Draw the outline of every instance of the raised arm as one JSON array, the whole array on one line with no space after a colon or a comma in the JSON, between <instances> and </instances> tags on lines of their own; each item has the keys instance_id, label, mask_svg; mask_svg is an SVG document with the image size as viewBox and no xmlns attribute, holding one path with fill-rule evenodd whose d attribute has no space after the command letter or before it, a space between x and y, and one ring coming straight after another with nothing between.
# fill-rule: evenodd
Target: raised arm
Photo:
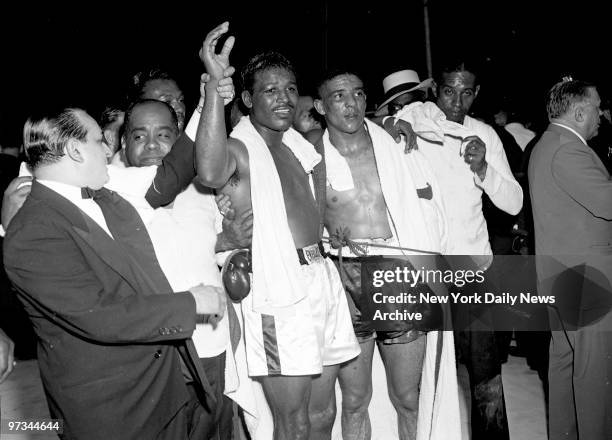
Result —
<instances>
[{"instance_id":1,"label":"raised arm","mask_svg":"<svg viewBox=\"0 0 612 440\"><path fill-rule=\"evenodd\" d=\"M200 56L211 79L204 85L204 104L195 140L196 156L196 167L199 181L207 187L218 188L224 185L235 171L237 162L228 149L228 142L224 118L223 99L217 92L218 82L224 77L223 73L229 66L229 55L234 43L234 36L229 36L226 40L220 53L215 53L216 46L220 38L228 31L229 23L225 22L211 31L207 36L200 52Z\"/></svg>"}]
</instances>

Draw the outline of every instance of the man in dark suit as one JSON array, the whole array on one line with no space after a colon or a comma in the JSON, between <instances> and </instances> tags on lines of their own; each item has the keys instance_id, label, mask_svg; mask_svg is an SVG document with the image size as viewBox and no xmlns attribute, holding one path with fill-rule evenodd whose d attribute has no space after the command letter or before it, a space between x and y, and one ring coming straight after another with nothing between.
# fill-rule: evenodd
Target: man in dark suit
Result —
<instances>
[{"instance_id":1,"label":"man in dark suit","mask_svg":"<svg viewBox=\"0 0 612 440\"><path fill-rule=\"evenodd\" d=\"M52 418L64 419L64 439L169 439L188 438L197 431L202 405L211 405L210 387L195 358L191 338L198 314L221 314L225 307L223 289L200 285L183 292L166 295L172 291L160 268L145 228L135 209L118 195L102 188L108 179L102 133L97 123L81 109L65 109L60 112L27 121L24 130L24 148L34 179L30 195L8 227L4 245L5 267L32 321L39 339L38 356L41 374ZM175 146L168 160L159 170L155 182L159 200L171 198L170 192L159 192L159 188L172 188L180 179L171 172L179 164L174 158L181 150ZM195 381L192 386L185 383L183 364Z\"/></svg>"},{"instance_id":2,"label":"man in dark suit","mask_svg":"<svg viewBox=\"0 0 612 440\"><path fill-rule=\"evenodd\" d=\"M601 112L599 94L594 85L580 81L566 80L553 86L547 97L547 108L550 124L534 148L529 163L528 174L534 223L539 295L556 295L555 309L549 309L553 331L550 347L549 386L549 439L579 439L599 440L608 439L612 430L612 387L610 383L612 370L612 313L610 313L612 272L612 182L606 167L586 142L597 134Z\"/></svg>"}]
</instances>

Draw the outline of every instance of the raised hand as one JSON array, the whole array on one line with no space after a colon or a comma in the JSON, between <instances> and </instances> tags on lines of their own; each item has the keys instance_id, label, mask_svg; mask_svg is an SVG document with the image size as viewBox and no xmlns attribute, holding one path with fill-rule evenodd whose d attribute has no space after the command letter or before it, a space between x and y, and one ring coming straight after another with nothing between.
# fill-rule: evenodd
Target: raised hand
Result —
<instances>
[{"instance_id":1,"label":"raised hand","mask_svg":"<svg viewBox=\"0 0 612 440\"><path fill-rule=\"evenodd\" d=\"M216 27L207 34L200 52L200 57L203 62L206 69L212 80L220 80L225 77L224 72L230 67L229 56L233 47L235 39L233 36L229 36L226 40L219 54L216 53L216 46L219 40L229 30L229 22L224 22Z\"/></svg>"}]
</instances>

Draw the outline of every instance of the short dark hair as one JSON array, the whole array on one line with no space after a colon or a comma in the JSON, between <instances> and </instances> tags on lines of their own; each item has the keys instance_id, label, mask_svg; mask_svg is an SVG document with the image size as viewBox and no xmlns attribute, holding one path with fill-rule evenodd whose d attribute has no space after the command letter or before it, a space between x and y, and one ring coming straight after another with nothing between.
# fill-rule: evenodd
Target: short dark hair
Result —
<instances>
[{"instance_id":1,"label":"short dark hair","mask_svg":"<svg viewBox=\"0 0 612 440\"><path fill-rule=\"evenodd\" d=\"M591 95L591 90L597 87L593 84L585 81L577 80L564 80L554 85L548 92L546 100L546 108L549 119L557 118L567 113L571 108L575 104L582 102Z\"/></svg>"},{"instance_id":2,"label":"short dark hair","mask_svg":"<svg viewBox=\"0 0 612 440\"><path fill-rule=\"evenodd\" d=\"M110 106L106 106L100 115L99 119L99 123L100 127L104 130L107 126L113 123L119 119L121 115L123 115L124 111L118 108Z\"/></svg>"},{"instance_id":3,"label":"short dark hair","mask_svg":"<svg viewBox=\"0 0 612 440\"><path fill-rule=\"evenodd\" d=\"M154 80L164 80L173 81L178 84L177 80L167 71L157 66L136 73L132 78L132 83L128 92L128 102L133 102L141 98L147 83Z\"/></svg>"},{"instance_id":4,"label":"short dark hair","mask_svg":"<svg viewBox=\"0 0 612 440\"><path fill-rule=\"evenodd\" d=\"M74 139L85 143L87 136L87 131L77 113L81 109L75 108L65 108L59 111L47 113L47 114L29 118L24 125L23 134L23 142L26 161L30 168L34 169L39 166L58 162L65 154L65 149L69 140Z\"/></svg>"},{"instance_id":5,"label":"short dark hair","mask_svg":"<svg viewBox=\"0 0 612 440\"><path fill-rule=\"evenodd\" d=\"M241 89L252 93L255 80L255 76L258 72L274 68L284 69L296 76L295 70L291 62L283 55L274 51L265 51L254 56L250 59L241 71Z\"/></svg>"},{"instance_id":6,"label":"short dark hair","mask_svg":"<svg viewBox=\"0 0 612 440\"><path fill-rule=\"evenodd\" d=\"M479 72L480 70L476 61L471 60L467 59L458 59L450 59L443 62L437 72L434 79L438 86L443 83L443 75L445 74L463 72L469 72L473 74L475 78L475 86L479 84Z\"/></svg>"},{"instance_id":7,"label":"short dark hair","mask_svg":"<svg viewBox=\"0 0 612 440\"><path fill-rule=\"evenodd\" d=\"M153 103L161 105L167 108L171 115L172 119L173 127L176 129L177 135L179 131L178 126L178 118L173 108L166 102L153 99L139 99L139 100L132 102L128 107L125 113L124 120L123 124L120 131L120 137L123 137L130 122L134 109L140 105L149 103Z\"/></svg>"},{"instance_id":8,"label":"short dark hair","mask_svg":"<svg viewBox=\"0 0 612 440\"><path fill-rule=\"evenodd\" d=\"M318 97L321 99L323 98L321 91L323 86L329 81L339 76L344 75L353 75L357 77L361 80L360 74L351 69L344 67L335 67L330 69L329 69L322 74L317 82L316 87Z\"/></svg>"}]
</instances>

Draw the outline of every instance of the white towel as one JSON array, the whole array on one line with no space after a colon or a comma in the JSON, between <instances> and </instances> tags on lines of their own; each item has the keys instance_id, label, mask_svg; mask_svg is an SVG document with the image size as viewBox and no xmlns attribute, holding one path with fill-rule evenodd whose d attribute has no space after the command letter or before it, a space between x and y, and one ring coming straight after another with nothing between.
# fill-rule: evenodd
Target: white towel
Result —
<instances>
[{"instance_id":1,"label":"white towel","mask_svg":"<svg viewBox=\"0 0 612 440\"><path fill-rule=\"evenodd\" d=\"M304 299L307 291L303 285L300 266L294 241L289 228L280 180L272 157L264 140L255 129L248 117L243 117L233 130L230 136L243 142L248 150L251 186L251 199L254 219L252 245L252 258L253 280L252 287L253 307L256 312L272 315L291 315L295 312L291 306ZM307 173L321 160L321 156L315 151L314 146L307 141L296 131L291 128L283 135L283 143L291 150Z\"/></svg>"},{"instance_id":2,"label":"white towel","mask_svg":"<svg viewBox=\"0 0 612 440\"><path fill-rule=\"evenodd\" d=\"M354 183L350 169L350 168L346 160L331 143L329 139L329 134L328 129L324 131L322 139L324 146L325 153L326 176L328 185L336 191L346 191L354 188Z\"/></svg>"},{"instance_id":3,"label":"white towel","mask_svg":"<svg viewBox=\"0 0 612 440\"><path fill-rule=\"evenodd\" d=\"M417 423L417 440L462 440L457 375L454 346L454 337L452 331L432 331L427 334L427 347L423 364L419 400L419 407ZM437 380L435 376L436 364L436 347L441 335L442 339L442 347Z\"/></svg>"},{"instance_id":4,"label":"white towel","mask_svg":"<svg viewBox=\"0 0 612 440\"><path fill-rule=\"evenodd\" d=\"M447 120L445 115L436 104L429 102L415 102L406 106L395 115L395 121L401 119L410 123L415 133L423 140L441 145L446 141L445 137L452 137L457 138L461 143L463 138L474 134L462 124Z\"/></svg>"},{"instance_id":5,"label":"white towel","mask_svg":"<svg viewBox=\"0 0 612 440\"><path fill-rule=\"evenodd\" d=\"M430 252L442 252L442 237L434 233L428 226L426 220L429 216L423 211L416 189L425 187L430 183L435 198L439 197L439 192L433 173L429 171L426 159L419 154L405 154L403 148L395 143L392 137L383 129L374 123L366 119L366 123L372 140L383 195L388 209L390 224L399 246ZM443 205L439 204L438 209L442 210Z\"/></svg>"}]
</instances>

